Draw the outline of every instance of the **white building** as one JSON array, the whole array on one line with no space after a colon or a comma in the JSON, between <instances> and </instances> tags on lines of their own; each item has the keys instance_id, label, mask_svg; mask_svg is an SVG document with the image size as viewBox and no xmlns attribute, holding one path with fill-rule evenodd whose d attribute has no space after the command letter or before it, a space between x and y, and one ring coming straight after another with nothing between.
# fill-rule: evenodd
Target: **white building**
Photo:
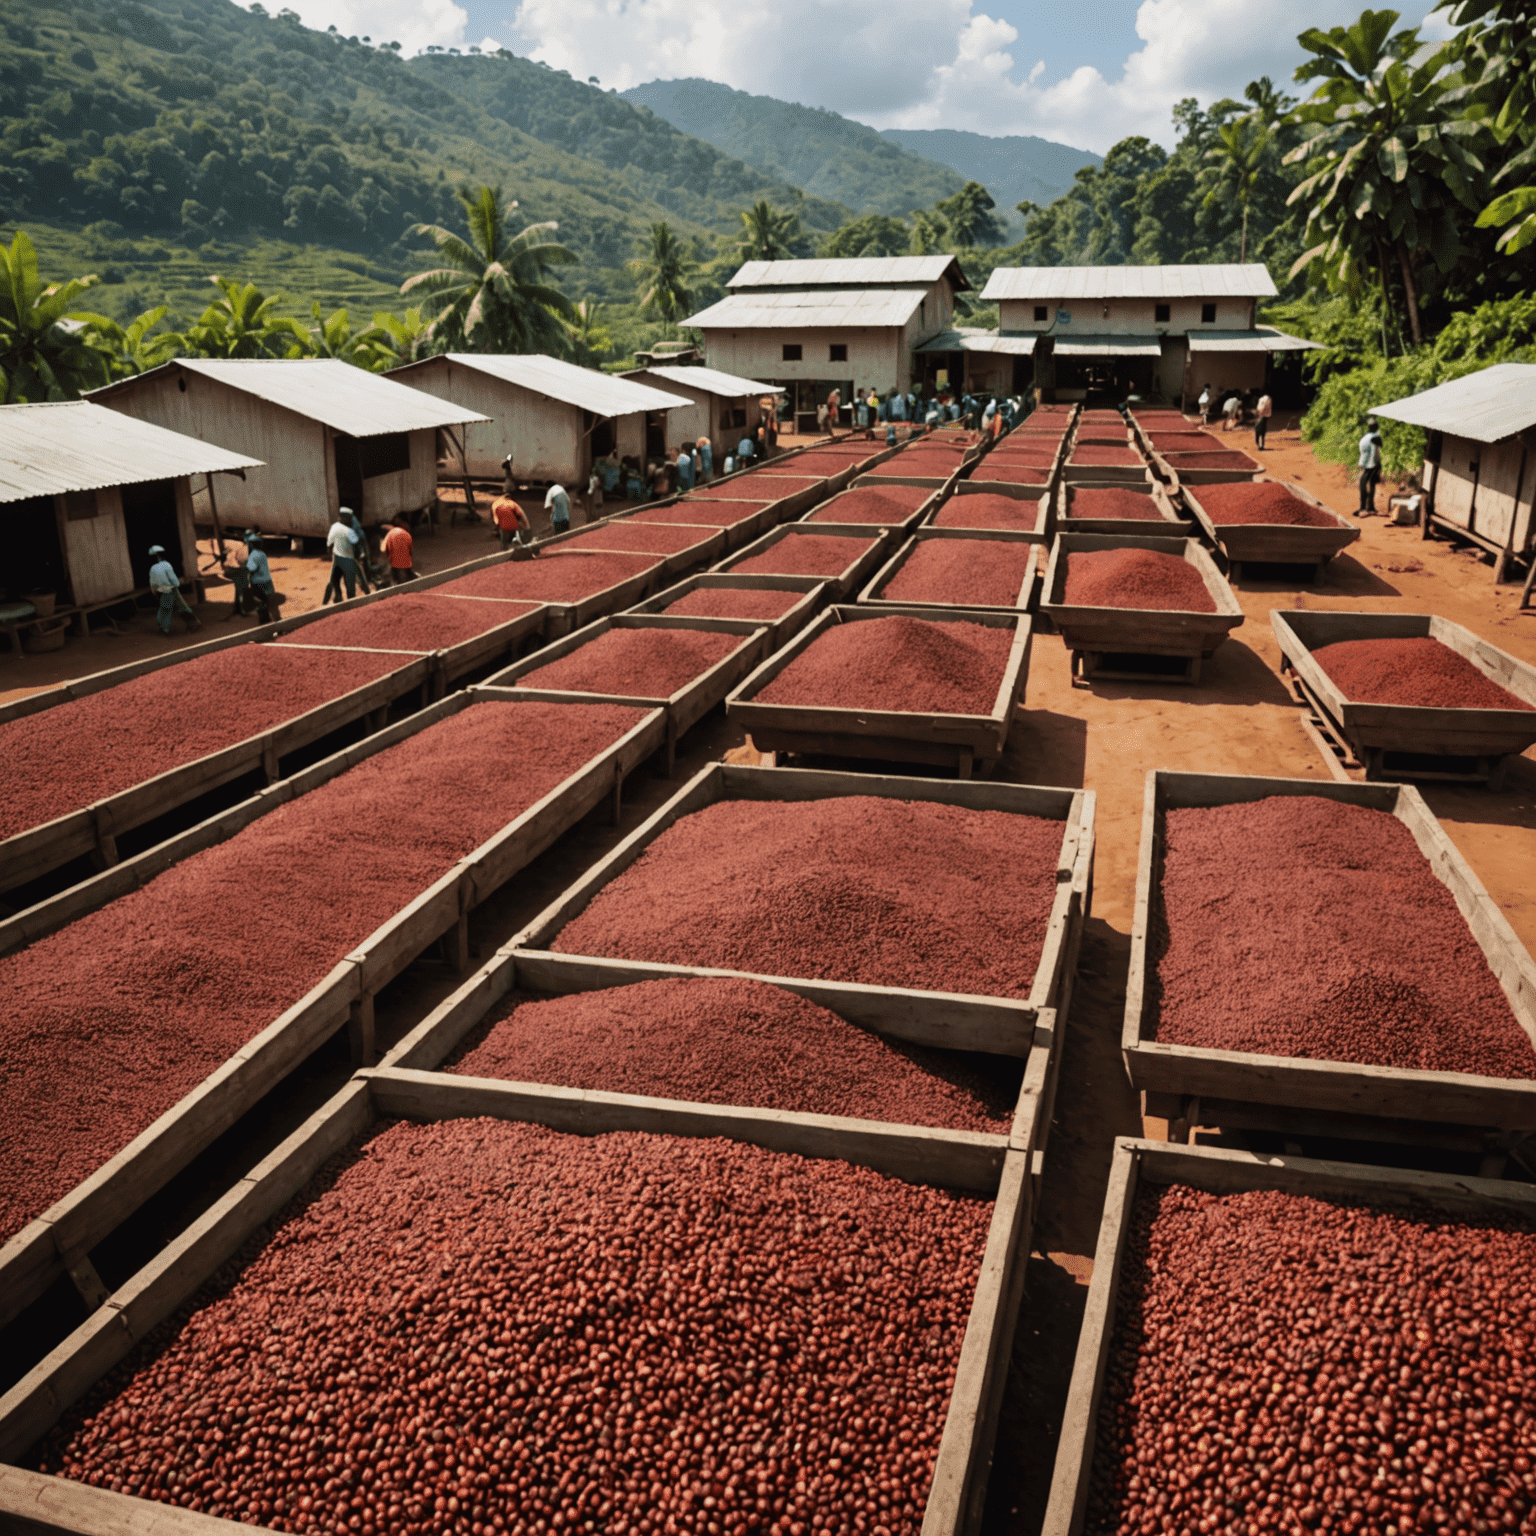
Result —
<instances>
[{"instance_id":1,"label":"white building","mask_svg":"<svg viewBox=\"0 0 1536 1536\"><path fill-rule=\"evenodd\" d=\"M1437 527L1481 545L1496 556L1495 581L1501 580L1511 559L1536 569L1536 365L1507 363L1494 365L1406 398L1375 407L1377 416L1422 427L1427 433L1424 488L1427 494L1426 536ZM1527 579L1526 597L1534 583Z\"/></svg>"},{"instance_id":2,"label":"white building","mask_svg":"<svg viewBox=\"0 0 1536 1536\"><path fill-rule=\"evenodd\" d=\"M88 398L121 413L260 460L264 467L218 487L215 506L224 529L252 527L268 532L323 539L342 504L354 510L369 527L427 508L436 499L439 430L456 442L455 428L484 418L335 359L178 359L94 391ZM199 504L198 521L210 522L213 508Z\"/></svg>"},{"instance_id":3,"label":"white building","mask_svg":"<svg viewBox=\"0 0 1536 1536\"><path fill-rule=\"evenodd\" d=\"M1311 349L1316 345L1255 322L1258 301L1276 296L1276 288L1264 264L997 268L981 296L998 303L999 338L1030 347L1035 385L1062 398L1078 398L1092 386L1193 401L1208 383L1215 395L1262 389L1269 383L1272 354Z\"/></svg>"},{"instance_id":4,"label":"white building","mask_svg":"<svg viewBox=\"0 0 1536 1536\"><path fill-rule=\"evenodd\" d=\"M484 478L500 478L502 460L510 456L514 475L521 481L586 487L593 460L616 448L621 457L656 458L678 439L668 424L669 414L689 409L695 403L681 392L663 390L541 354L439 354L389 371L388 378L477 413L478 424L465 429L469 474Z\"/></svg>"},{"instance_id":5,"label":"white building","mask_svg":"<svg viewBox=\"0 0 1536 1536\"><path fill-rule=\"evenodd\" d=\"M729 296L681 322L702 332L709 366L784 389L797 425L814 427L816 407L837 387L846 405L855 391L906 389L919 374L916 349L952 325L955 294L970 287L954 256L938 256L817 260L755 261L744 264L727 285Z\"/></svg>"},{"instance_id":6,"label":"white building","mask_svg":"<svg viewBox=\"0 0 1536 1536\"><path fill-rule=\"evenodd\" d=\"M652 386L688 398L692 408L680 408L670 412L667 425L669 447L708 436L714 445L733 445L743 432L749 433L763 417L763 399L783 392L779 388L754 379L737 377L706 366L655 363L623 373L622 379Z\"/></svg>"}]
</instances>

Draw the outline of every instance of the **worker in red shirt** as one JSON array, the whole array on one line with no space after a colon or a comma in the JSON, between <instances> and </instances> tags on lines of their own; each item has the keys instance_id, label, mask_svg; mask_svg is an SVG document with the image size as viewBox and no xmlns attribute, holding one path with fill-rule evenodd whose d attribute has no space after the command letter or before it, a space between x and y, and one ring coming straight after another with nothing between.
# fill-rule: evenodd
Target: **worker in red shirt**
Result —
<instances>
[{"instance_id":1,"label":"worker in red shirt","mask_svg":"<svg viewBox=\"0 0 1536 1536\"><path fill-rule=\"evenodd\" d=\"M403 515L396 517L382 540L382 549L388 555L391 581L398 585L415 578L416 574L413 568L413 538Z\"/></svg>"},{"instance_id":2,"label":"worker in red shirt","mask_svg":"<svg viewBox=\"0 0 1536 1536\"><path fill-rule=\"evenodd\" d=\"M515 498L516 484L512 472L510 458L503 460L504 481L501 493L492 503L492 517L498 532L499 546L504 551L514 542L527 543L532 541L531 522Z\"/></svg>"}]
</instances>

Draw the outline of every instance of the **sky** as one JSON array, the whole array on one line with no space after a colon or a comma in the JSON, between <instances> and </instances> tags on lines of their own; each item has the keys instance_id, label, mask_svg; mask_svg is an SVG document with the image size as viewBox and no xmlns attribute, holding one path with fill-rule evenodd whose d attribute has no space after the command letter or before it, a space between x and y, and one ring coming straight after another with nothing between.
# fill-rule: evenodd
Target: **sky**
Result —
<instances>
[{"instance_id":1,"label":"sky","mask_svg":"<svg viewBox=\"0 0 1536 1536\"><path fill-rule=\"evenodd\" d=\"M1172 147L1172 105L1190 95L1209 105L1265 73L1284 89L1302 56L1295 35L1310 25L1329 27L1353 20L1359 0L1299 0L1279 8L1269 0L893 0L867 6L840 0L779 0L755 7L684 0L288 0L308 24L400 43L408 54L430 45L502 47L619 90L651 80L699 76L750 92L826 108L878 128L954 128L991 135L1030 134L1101 153L1121 138L1138 133ZM1414 0L1402 10L1404 26L1423 21L1433 0ZM1426 26L1426 36L1446 34L1438 17Z\"/></svg>"}]
</instances>

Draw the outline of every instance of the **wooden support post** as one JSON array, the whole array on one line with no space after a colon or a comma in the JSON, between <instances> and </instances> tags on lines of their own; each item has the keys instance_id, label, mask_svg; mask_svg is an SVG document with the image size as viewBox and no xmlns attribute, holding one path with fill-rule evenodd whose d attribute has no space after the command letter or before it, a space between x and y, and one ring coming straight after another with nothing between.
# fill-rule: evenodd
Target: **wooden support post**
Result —
<instances>
[{"instance_id":1,"label":"wooden support post","mask_svg":"<svg viewBox=\"0 0 1536 1536\"><path fill-rule=\"evenodd\" d=\"M388 705L386 704L368 713L366 717L366 729L369 734L373 734L384 729L388 721Z\"/></svg>"},{"instance_id":2,"label":"wooden support post","mask_svg":"<svg viewBox=\"0 0 1536 1536\"><path fill-rule=\"evenodd\" d=\"M973 772L974 760L972 751L968 748L964 748L959 753L957 770L959 779L963 781L970 780Z\"/></svg>"},{"instance_id":3,"label":"wooden support post","mask_svg":"<svg viewBox=\"0 0 1536 1536\"><path fill-rule=\"evenodd\" d=\"M275 739L269 738L262 745L262 768L266 781L269 785L277 782L280 777L280 759Z\"/></svg>"},{"instance_id":4,"label":"wooden support post","mask_svg":"<svg viewBox=\"0 0 1536 1536\"><path fill-rule=\"evenodd\" d=\"M675 777L675 771L678 735L675 721L669 716L667 723L664 750L664 776L670 780Z\"/></svg>"},{"instance_id":5,"label":"wooden support post","mask_svg":"<svg viewBox=\"0 0 1536 1536\"><path fill-rule=\"evenodd\" d=\"M101 872L117 864L120 860L115 837L111 832L97 830L96 845L91 854L91 862L96 871Z\"/></svg>"},{"instance_id":6,"label":"wooden support post","mask_svg":"<svg viewBox=\"0 0 1536 1536\"><path fill-rule=\"evenodd\" d=\"M462 975L469 969L471 954L470 950L469 913L466 911L461 914L450 935L450 962L456 971Z\"/></svg>"},{"instance_id":7,"label":"wooden support post","mask_svg":"<svg viewBox=\"0 0 1536 1536\"><path fill-rule=\"evenodd\" d=\"M107 1298L110 1293L88 1255L83 1253L72 1259L65 1259L67 1271L88 1311L94 1312Z\"/></svg>"},{"instance_id":8,"label":"wooden support post","mask_svg":"<svg viewBox=\"0 0 1536 1536\"><path fill-rule=\"evenodd\" d=\"M1169 1123L1169 1140L1173 1142L1186 1145L1190 1143L1193 1130L1199 1121L1201 1099L1197 1096L1183 1101L1178 1116Z\"/></svg>"},{"instance_id":9,"label":"wooden support post","mask_svg":"<svg viewBox=\"0 0 1536 1536\"><path fill-rule=\"evenodd\" d=\"M356 1067L373 1067L376 1058L374 997L372 993L365 993L350 1005L348 1023L348 1038L352 1063Z\"/></svg>"},{"instance_id":10,"label":"wooden support post","mask_svg":"<svg viewBox=\"0 0 1536 1536\"><path fill-rule=\"evenodd\" d=\"M610 804L611 824L616 827L621 824L622 814L622 798L623 776L622 770L616 762L614 782L610 797Z\"/></svg>"}]
</instances>

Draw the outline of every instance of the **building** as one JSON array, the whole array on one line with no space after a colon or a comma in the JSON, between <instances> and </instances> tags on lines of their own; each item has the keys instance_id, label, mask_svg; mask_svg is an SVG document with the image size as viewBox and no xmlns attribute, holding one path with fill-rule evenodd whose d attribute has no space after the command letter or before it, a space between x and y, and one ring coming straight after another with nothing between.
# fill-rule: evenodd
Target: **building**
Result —
<instances>
[{"instance_id":1,"label":"building","mask_svg":"<svg viewBox=\"0 0 1536 1536\"><path fill-rule=\"evenodd\" d=\"M147 592L151 545L162 545L183 579L195 580L198 572L191 477L260 472L259 461L82 401L0 406L0 527L5 555L5 588L9 601L26 600L27 593L53 593L58 611L84 613Z\"/></svg>"},{"instance_id":2,"label":"building","mask_svg":"<svg viewBox=\"0 0 1536 1536\"><path fill-rule=\"evenodd\" d=\"M88 398L114 410L258 459L266 466L240 482L221 484L212 503L198 506L198 522L211 522L216 515L224 529L255 527L262 531L323 538L341 505L349 506L370 527L429 507L436 498L440 446L455 457L461 441L454 429L485 418L332 358L223 360L181 358L97 390Z\"/></svg>"},{"instance_id":3,"label":"building","mask_svg":"<svg viewBox=\"0 0 1536 1536\"><path fill-rule=\"evenodd\" d=\"M727 284L728 296L681 323L702 332L709 366L783 389L798 428L814 430L816 409L836 387L846 405L855 391L905 389L922 373L916 349L952 326L955 295L970 287L954 255L746 262Z\"/></svg>"},{"instance_id":4,"label":"building","mask_svg":"<svg viewBox=\"0 0 1536 1536\"><path fill-rule=\"evenodd\" d=\"M1496 556L1495 581L1501 580L1511 559L1536 570L1536 520L1532 514L1536 493L1536 365L1507 363L1494 365L1403 399L1375 407L1378 416L1424 428L1427 434L1425 453L1426 537L1437 527L1481 545Z\"/></svg>"},{"instance_id":5,"label":"building","mask_svg":"<svg viewBox=\"0 0 1536 1536\"><path fill-rule=\"evenodd\" d=\"M997 268L980 296L998 303L998 339L1029 344L1035 386L1062 399L1081 398L1089 389L1162 396L1192 404L1208 383L1216 397L1268 388L1274 354L1312 349L1317 345L1256 323L1257 302L1277 294L1265 265L1251 264Z\"/></svg>"},{"instance_id":6,"label":"building","mask_svg":"<svg viewBox=\"0 0 1536 1536\"><path fill-rule=\"evenodd\" d=\"M543 355L475 354L448 353L392 369L387 377L421 392L481 414L466 432L466 452L471 476L501 478L503 460L510 457L515 477L524 482L586 487L593 460L616 448L621 457L660 458L668 443L668 413L692 406L690 398Z\"/></svg>"},{"instance_id":7,"label":"building","mask_svg":"<svg viewBox=\"0 0 1536 1536\"><path fill-rule=\"evenodd\" d=\"M733 445L743 432L750 432L762 420L764 399L784 392L778 388L749 378L742 378L703 366L654 363L627 372L621 377L687 397L692 408L678 408L670 414L667 426L669 447L706 436L716 445Z\"/></svg>"}]
</instances>

